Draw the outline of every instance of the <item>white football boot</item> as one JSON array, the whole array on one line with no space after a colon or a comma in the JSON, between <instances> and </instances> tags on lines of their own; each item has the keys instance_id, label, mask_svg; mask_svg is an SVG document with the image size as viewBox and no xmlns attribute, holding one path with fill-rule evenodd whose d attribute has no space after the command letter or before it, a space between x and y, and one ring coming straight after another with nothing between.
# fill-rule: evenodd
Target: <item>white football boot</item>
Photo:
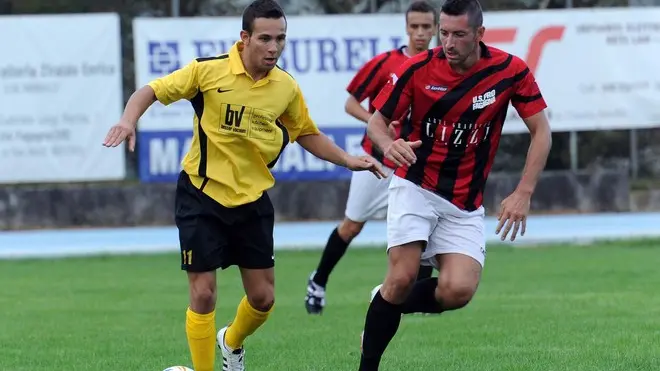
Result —
<instances>
[{"instance_id":1,"label":"white football boot","mask_svg":"<svg viewBox=\"0 0 660 371\"><path fill-rule=\"evenodd\" d=\"M245 371L244 361L244 357L245 353L244 347L234 350L230 349L225 342L225 335L228 327L224 327L218 332L217 337L217 343L222 353L222 360L223 358L222 369L224 371Z\"/></svg>"},{"instance_id":2,"label":"white football boot","mask_svg":"<svg viewBox=\"0 0 660 371\"><path fill-rule=\"evenodd\" d=\"M322 314L323 310L325 306L325 288L317 284L313 281L316 271L311 273L308 279L307 288L307 292L305 298L305 307L308 313L309 314L318 315Z\"/></svg>"}]
</instances>

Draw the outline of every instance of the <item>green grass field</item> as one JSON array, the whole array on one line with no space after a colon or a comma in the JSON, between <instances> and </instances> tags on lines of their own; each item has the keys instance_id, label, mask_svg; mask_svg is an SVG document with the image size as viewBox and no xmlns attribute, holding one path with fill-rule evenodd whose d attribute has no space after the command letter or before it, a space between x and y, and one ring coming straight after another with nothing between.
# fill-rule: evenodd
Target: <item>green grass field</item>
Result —
<instances>
[{"instance_id":1,"label":"green grass field","mask_svg":"<svg viewBox=\"0 0 660 371\"><path fill-rule=\"evenodd\" d=\"M529 249L490 247L482 284L473 302L465 309L436 316L406 316L384 359L381 370L531 370L556 371L660 370L660 241L638 241L622 243L602 243L596 246L557 246ZM169 255L21 261L0 261L0 371L72 370L105 370L160 371L170 365L190 365L184 329L187 287L184 273L178 270L178 255ZM386 265L384 249L351 249L330 280L328 306L323 317L307 316L303 304L307 276L316 264L320 251L277 253L277 306L269 321L246 342L246 367L251 370L357 370L359 353L359 337L368 303L369 291L382 280ZM220 326L231 319L242 293L236 269L220 272L217 320Z\"/></svg>"}]
</instances>

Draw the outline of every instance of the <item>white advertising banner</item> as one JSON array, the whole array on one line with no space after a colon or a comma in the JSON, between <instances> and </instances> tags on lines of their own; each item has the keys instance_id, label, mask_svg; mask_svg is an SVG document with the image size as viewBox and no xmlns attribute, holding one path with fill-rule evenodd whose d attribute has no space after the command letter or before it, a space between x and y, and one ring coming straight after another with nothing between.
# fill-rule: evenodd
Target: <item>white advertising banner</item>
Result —
<instances>
[{"instance_id":1,"label":"white advertising banner","mask_svg":"<svg viewBox=\"0 0 660 371\"><path fill-rule=\"evenodd\" d=\"M557 132L640 128L660 126L660 68L656 65L660 54L660 8L613 8L537 11L491 12L485 14L485 42L522 58L534 73L547 103L552 129ZM406 43L404 14L370 15L293 16L288 18L287 44L279 65L293 75L301 86L315 121L338 145L348 151L358 150L365 126L345 113L346 87L358 69L371 57ZM134 20L134 39L136 83L139 87L188 63L193 59L225 53L239 37L242 21L237 17L168 19L140 18ZM188 150L192 131L193 111L189 102L181 101L166 108L157 102L140 121L138 139L140 143L140 178L144 181L174 181L180 169L181 156ZM328 168L294 144L287 147L273 170L276 179L289 180L350 179L350 173ZM521 133L527 130L514 109L510 107L503 133Z\"/></svg>"},{"instance_id":2,"label":"white advertising banner","mask_svg":"<svg viewBox=\"0 0 660 371\"><path fill-rule=\"evenodd\" d=\"M496 13L487 13L484 21L487 28L487 42L524 59L534 73L549 107L550 123L554 131L582 131L660 127L660 70L657 66L657 59L660 55L660 8L611 8L598 9L555 10ZM504 132L521 132L527 129L511 108L508 121L504 124Z\"/></svg>"},{"instance_id":3,"label":"white advertising banner","mask_svg":"<svg viewBox=\"0 0 660 371\"><path fill-rule=\"evenodd\" d=\"M660 8L614 8L610 9L596 9L496 12L485 13L486 42L525 59L536 76L549 107L553 131L619 129L658 126L660 122L660 69L656 66L660 51ZM280 65L298 80L310 106L311 113L321 127L363 126L344 113L345 88L357 69L374 55L405 43L405 18L398 14L289 17L288 40ZM197 57L225 53L238 37L241 24L239 17L219 18L154 19L141 17L134 21L136 84L140 86L179 67ZM152 108L141 122L141 130L167 130L189 128L192 111L188 103L182 102L166 109L158 104ZM527 130L512 110L504 132L519 132Z\"/></svg>"},{"instance_id":4,"label":"white advertising banner","mask_svg":"<svg viewBox=\"0 0 660 371\"><path fill-rule=\"evenodd\" d=\"M123 105L122 91L121 46L119 19L116 14L90 14L86 15L0 16L0 106L0 183L26 183L82 181L121 179L125 177L124 148L107 149L101 145L108 129L119 120Z\"/></svg>"}]
</instances>

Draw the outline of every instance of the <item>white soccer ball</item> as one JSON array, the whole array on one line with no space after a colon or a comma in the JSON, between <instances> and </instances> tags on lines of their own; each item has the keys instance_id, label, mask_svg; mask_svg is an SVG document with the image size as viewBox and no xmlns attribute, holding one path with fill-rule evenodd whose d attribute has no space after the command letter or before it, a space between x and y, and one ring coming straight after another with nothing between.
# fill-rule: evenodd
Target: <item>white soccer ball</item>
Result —
<instances>
[{"instance_id":1,"label":"white soccer ball","mask_svg":"<svg viewBox=\"0 0 660 371\"><path fill-rule=\"evenodd\" d=\"M187 367L183 366L172 366L162 371L195 371Z\"/></svg>"}]
</instances>

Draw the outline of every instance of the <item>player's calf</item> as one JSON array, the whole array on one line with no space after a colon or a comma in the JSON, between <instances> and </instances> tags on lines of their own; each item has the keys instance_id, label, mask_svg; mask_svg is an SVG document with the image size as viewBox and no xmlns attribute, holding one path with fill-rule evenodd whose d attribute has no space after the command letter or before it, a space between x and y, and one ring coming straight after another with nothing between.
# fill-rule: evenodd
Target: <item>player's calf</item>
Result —
<instances>
[{"instance_id":1,"label":"player's calf","mask_svg":"<svg viewBox=\"0 0 660 371\"><path fill-rule=\"evenodd\" d=\"M237 309L236 316L224 334L224 342L222 345L229 351L222 354L229 362L233 356L235 358L242 354L243 343L247 337L253 334L259 327L265 323L271 312L274 304L274 269L247 269L241 268L241 273L246 294L241 301ZM218 334L219 339L222 335Z\"/></svg>"},{"instance_id":2,"label":"player's calf","mask_svg":"<svg viewBox=\"0 0 660 371\"><path fill-rule=\"evenodd\" d=\"M434 268L432 266L426 265L420 265L418 273L417 278L418 281L426 279L432 277Z\"/></svg>"},{"instance_id":3,"label":"player's calf","mask_svg":"<svg viewBox=\"0 0 660 371\"><path fill-rule=\"evenodd\" d=\"M324 249L320 261L316 270L312 272L308 280L305 299L305 308L309 314L322 314L325 304L325 291L330 275L347 250L350 243L361 231L365 223L354 221L346 217L334 231L332 232Z\"/></svg>"},{"instance_id":4,"label":"player's calf","mask_svg":"<svg viewBox=\"0 0 660 371\"><path fill-rule=\"evenodd\" d=\"M360 364L360 370L377 370L381 357L389 343L396 333L399 326L404 302L417 277L422 248L422 242L414 242L389 249L389 266L385 280L379 291L376 292L368 310L365 322L362 344L362 354Z\"/></svg>"},{"instance_id":5,"label":"player's calf","mask_svg":"<svg viewBox=\"0 0 660 371\"><path fill-rule=\"evenodd\" d=\"M214 350L216 285L215 271L198 273L194 272L188 272L190 300L190 305L186 312L186 334L193 364L195 370L206 371L213 371L215 362L215 354Z\"/></svg>"},{"instance_id":6,"label":"player's calf","mask_svg":"<svg viewBox=\"0 0 660 371\"><path fill-rule=\"evenodd\" d=\"M330 275L347 250L349 245L356 236L360 233L364 226L365 222L357 222L346 217L332 233L328 239L317 268L314 272L311 278L314 284L325 290Z\"/></svg>"},{"instance_id":7,"label":"player's calf","mask_svg":"<svg viewBox=\"0 0 660 371\"><path fill-rule=\"evenodd\" d=\"M357 237L362 230L366 222L360 222L354 221L348 218L344 218L344 220L340 224L337 229L338 233L342 240L349 244L350 244L355 237Z\"/></svg>"}]
</instances>

